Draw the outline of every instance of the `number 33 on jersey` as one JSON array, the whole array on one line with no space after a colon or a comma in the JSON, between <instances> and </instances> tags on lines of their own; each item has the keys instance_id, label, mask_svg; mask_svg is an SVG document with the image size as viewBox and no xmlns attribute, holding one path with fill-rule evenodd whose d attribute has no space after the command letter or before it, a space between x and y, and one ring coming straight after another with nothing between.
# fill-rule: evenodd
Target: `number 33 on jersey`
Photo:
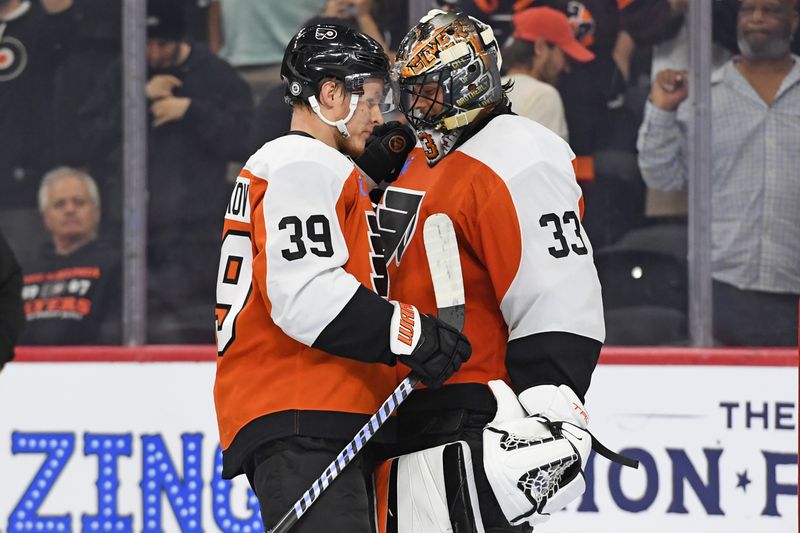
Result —
<instances>
[{"instance_id":1,"label":"number 33 on jersey","mask_svg":"<svg viewBox=\"0 0 800 533\"><path fill-rule=\"evenodd\" d=\"M466 318L464 332L473 345L473 356L448 383L483 383L491 379L506 379L504 363L509 341L547 332L566 332L601 341L605 340L600 287L593 262L591 245L580 222L581 194L571 163L574 154L565 142L540 125L512 114L494 117L483 129L452 151L432 168L428 168L423 145L414 149L403 172L386 191L377 212L391 282L390 299L413 302L422 313L436 309L420 232L426 218L433 213L445 213L453 220L459 244L466 296Z\"/></svg>"}]
</instances>

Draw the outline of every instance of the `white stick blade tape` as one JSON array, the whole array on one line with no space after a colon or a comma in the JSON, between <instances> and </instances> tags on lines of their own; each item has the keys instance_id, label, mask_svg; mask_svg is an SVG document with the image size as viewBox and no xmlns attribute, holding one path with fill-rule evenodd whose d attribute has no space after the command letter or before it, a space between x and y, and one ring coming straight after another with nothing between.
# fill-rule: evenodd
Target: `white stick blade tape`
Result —
<instances>
[{"instance_id":1,"label":"white stick blade tape","mask_svg":"<svg viewBox=\"0 0 800 533\"><path fill-rule=\"evenodd\" d=\"M447 215L439 213L428 217L425 222L423 232L424 243L433 284L437 308L443 308L464 304L465 300L459 252L455 232L452 221Z\"/></svg>"}]
</instances>

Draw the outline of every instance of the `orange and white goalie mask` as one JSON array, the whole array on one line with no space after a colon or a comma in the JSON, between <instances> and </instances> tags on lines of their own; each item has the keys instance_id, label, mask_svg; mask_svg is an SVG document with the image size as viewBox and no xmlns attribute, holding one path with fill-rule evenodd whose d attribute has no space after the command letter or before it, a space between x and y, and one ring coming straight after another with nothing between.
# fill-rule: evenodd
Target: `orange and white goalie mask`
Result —
<instances>
[{"instance_id":1,"label":"orange and white goalie mask","mask_svg":"<svg viewBox=\"0 0 800 533\"><path fill-rule=\"evenodd\" d=\"M400 44L393 73L393 79L397 84L400 108L416 132L430 165L435 164L451 150L464 128L474 120L484 108L490 107L502 101L503 93L500 71L502 60L492 29L487 25L462 13L432 10L411 29Z\"/></svg>"}]
</instances>

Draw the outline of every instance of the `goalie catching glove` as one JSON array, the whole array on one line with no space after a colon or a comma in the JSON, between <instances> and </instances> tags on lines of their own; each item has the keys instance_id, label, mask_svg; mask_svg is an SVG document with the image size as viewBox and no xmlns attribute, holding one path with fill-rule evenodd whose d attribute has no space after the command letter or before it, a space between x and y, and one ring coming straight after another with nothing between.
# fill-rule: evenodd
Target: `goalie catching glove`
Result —
<instances>
[{"instance_id":1,"label":"goalie catching glove","mask_svg":"<svg viewBox=\"0 0 800 533\"><path fill-rule=\"evenodd\" d=\"M585 490L583 468L593 447L598 453L626 466L637 467L638 463L610 451L595 441L587 429L588 417L580 400L568 386L542 385L529 388L518 397L504 381L495 380L488 383L497 401L497 414L483 431L484 467L489 482L507 520L515 526L526 522L532 526L546 521L552 513L561 509L582 495Z\"/></svg>"},{"instance_id":2,"label":"goalie catching glove","mask_svg":"<svg viewBox=\"0 0 800 533\"><path fill-rule=\"evenodd\" d=\"M430 315L421 314L414 306L392 301L395 307L390 326L390 349L400 362L411 368L426 386L432 388L440 387L448 378L458 370L463 362L469 359L472 349L468 340L455 328Z\"/></svg>"}]
</instances>

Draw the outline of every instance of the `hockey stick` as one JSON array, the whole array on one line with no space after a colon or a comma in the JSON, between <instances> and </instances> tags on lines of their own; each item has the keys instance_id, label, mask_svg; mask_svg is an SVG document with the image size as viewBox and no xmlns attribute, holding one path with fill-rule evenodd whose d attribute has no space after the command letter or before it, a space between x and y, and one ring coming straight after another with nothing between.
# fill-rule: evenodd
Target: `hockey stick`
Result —
<instances>
[{"instance_id":1,"label":"hockey stick","mask_svg":"<svg viewBox=\"0 0 800 533\"><path fill-rule=\"evenodd\" d=\"M423 238L432 279L439 318L460 330L463 328L465 312L464 305L464 289L456 238L452 222L448 216L443 214L435 214L428 217L423 228ZM409 395L420 381L416 375L408 375L397 387L350 442L345 447L323 473L268 533L287 533L352 460L397 408Z\"/></svg>"},{"instance_id":2,"label":"hockey stick","mask_svg":"<svg viewBox=\"0 0 800 533\"><path fill-rule=\"evenodd\" d=\"M443 321L461 331L464 325L465 317L465 297L458 245L452 221L446 214L438 213L429 216L426 220L423 230L424 243L433 285L438 316Z\"/></svg>"}]
</instances>

